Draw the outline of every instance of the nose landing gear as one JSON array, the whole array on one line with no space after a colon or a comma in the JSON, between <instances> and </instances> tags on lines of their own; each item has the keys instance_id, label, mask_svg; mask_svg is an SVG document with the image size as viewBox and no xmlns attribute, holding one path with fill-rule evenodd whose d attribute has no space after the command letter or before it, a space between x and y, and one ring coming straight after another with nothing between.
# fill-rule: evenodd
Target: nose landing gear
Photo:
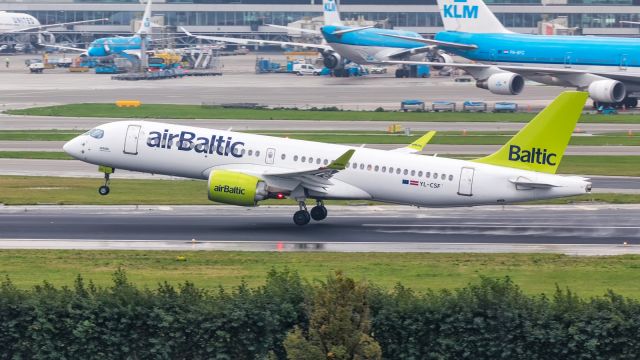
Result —
<instances>
[{"instance_id":1,"label":"nose landing gear","mask_svg":"<svg viewBox=\"0 0 640 360\"><path fill-rule=\"evenodd\" d=\"M104 173L104 177L105 181L104 185L99 187L98 192L100 195L105 196L109 194L110 190L109 186L108 186L110 178L110 174L114 173L115 169L110 167L100 166L99 171Z\"/></svg>"}]
</instances>

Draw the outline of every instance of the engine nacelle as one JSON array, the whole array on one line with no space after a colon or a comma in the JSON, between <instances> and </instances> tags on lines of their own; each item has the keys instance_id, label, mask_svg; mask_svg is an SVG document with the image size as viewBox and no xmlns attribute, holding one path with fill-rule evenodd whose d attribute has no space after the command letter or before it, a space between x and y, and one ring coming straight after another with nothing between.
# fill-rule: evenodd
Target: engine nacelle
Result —
<instances>
[{"instance_id":1,"label":"engine nacelle","mask_svg":"<svg viewBox=\"0 0 640 360\"><path fill-rule=\"evenodd\" d=\"M618 81L614 80L598 80L590 84L588 88L589 96L594 100L598 102L611 103L615 103L620 102L625 99L626 94L626 90L624 84Z\"/></svg>"},{"instance_id":2,"label":"engine nacelle","mask_svg":"<svg viewBox=\"0 0 640 360\"><path fill-rule=\"evenodd\" d=\"M241 206L256 206L257 202L263 200L268 197L267 187L265 182L254 176L236 172L221 170L212 170L209 176L208 183L208 196L209 200L222 203Z\"/></svg>"},{"instance_id":3,"label":"engine nacelle","mask_svg":"<svg viewBox=\"0 0 640 360\"><path fill-rule=\"evenodd\" d=\"M338 53L331 51L323 53L323 62L324 66L330 69L338 69L343 67L343 61L342 57Z\"/></svg>"},{"instance_id":4,"label":"engine nacelle","mask_svg":"<svg viewBox=\"0 0 640 360\"><path fill-rule=\"evenodd\" d=\"M521 93L524 87L525 81L523 77L517 74L509 72L502 72L504 73L492 74L488 79L477 81L476 86L483 89L486 89L495 94L506 95L517 95Z\"/></svg>"},{"instance_id":5,"label":"engine nacelle","mask_svg":"<svg viewBox=\"0 0 640 360\"><path fill-rule=\"evenodd\" d=\"M437 62L445 64L448 63L454 63L453 59L450 55L443 53L438 53L437 55L433 57L432 62ZM432 66L433 71L434 70L441 70L447 66Z\"/></svg>"}]
</instances>

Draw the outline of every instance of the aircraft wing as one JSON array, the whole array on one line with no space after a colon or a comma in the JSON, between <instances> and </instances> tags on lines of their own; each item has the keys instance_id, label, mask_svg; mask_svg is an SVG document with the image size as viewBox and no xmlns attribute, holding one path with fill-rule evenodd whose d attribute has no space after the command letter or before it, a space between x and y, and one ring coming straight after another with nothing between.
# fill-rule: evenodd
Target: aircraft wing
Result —
<instances>
[{"instance_id":1,"label":"aircraft wing","mask_svg":"<svg viewBox=\"0 0 640 360\"><path fill-rule=\"evenodd\" d=\"M390 37L422 43L429 45L436 46L445 46L450 48L454 48L464 50L472 50L477 49L477 45L473 45L457 43L441 41L433 39L420 38L405 36L390 34L380 34L385 36Z\"/></svg>"},{"instance_id":2,"label":"aircraft wing","mask_svg":"<svg viewBox=\"0 0 640 360\"><path fill-rule=\"evenodd\" d=\"M627 71L596 71L580 69L545 67L492 64L470 63L451 63L411 61L386 61L383 63L394 64L442 66L459 68L472 73L479 70L484 70L492 68L519 74L525 77L546 76L553 76L565 80L573 86L586 86L592 80L582 77L585 81L581 81L580 75L591 75L606 79L611 79L627 83L631 83L640 84L640 72L636 73Z\"/></svg>"},{"instance_id":3,"label":"aircraft wing","mask_svg":"<svg viewBox=\"0 0 640 360\"><path fill-rule=\"evenodd\" d=\"M428 52L432 51L435 47L434 45L427 45L427 46L408 49L405 49L399 50L387 56L390 58L402 58L406 56L410 56L414 55Z\"/></svg>"},{"instance_id":4,"label":"aircraft wing","mask_svg":"<svg viewBox=\"0 0 640 360\"><path fill-rule=\"evenodd\" d=\"M390 151L409 154L413 154L421 152L435 135L437 131L430 131L409 145L405 147L392 150Z\"/></svg>"},{"instance_id":5,"label":"aircraft wing","mask_svg":"<svg viewBox=\"0 0 640 360\"><path fill-rule=\"evenodd\" d=\"M41 46L51 47L63 50L70 51L78 52L82 53L87 51L87 49L78 48L72 47L63 46L54 44L51 44L39 43L40 47Z\"/></svg>"},{"instance_id":6,"label":"aircraft wing","mask_svg":"<svg viewBox=\"0 0 640 360\"><path fill-rule=\"evenodd\" d=\"M327 188L334 184L329 180L337 173L345 169L347 164L355 152L355 149L350 149L338 158L325 167L320 167L315 169L296 171L286 172L266 173L262 176L266 178L271 177L275 177L298 181L304 188L320 192L326 192Z\"/></svg>"},{"instance_id":7,"label":"aircraft wing","mask_svg":"<svg viewBox=\"0 0 640 360\"><path fill-rule=\"evenodd\" d=\"M296 32L307 33L321 36L321 32L316 30L301 28L291 27L279 25L269 24L264 24L267 26L280 29L287 30L292 32Z\"/></svg>"},{"instance_id":8,"label":"aircraft wing","mask_svg":"<svg viewBox=\"0 0 640 360\"><path fill-rule=\"evenodd\" d=\"M91 23L106 20L110 20L107 18L103 18L101 19L89 20L77 21L73 22L61 23L42 25L25 28L22 29L9 31L4 33L5 34L15 33L19 33L27 31L38 30L44 30L50 28L65 26L81 24L86 23Z\"/></svg>"},{"instance_id":9,"label":"aircraft wing","mask_svg":"<svg viewBox=\"0 0 640 360\"><path fill-rule=\"evenodd\" d=\"M238 38L224 37L214 36L196 35L192 34L182 27L179 28L189 36L201 39L245 45L264 45L264 44L306 48L321 50L331 50L330 46L322 44L303 43L291 42L276 41L268 40L261 40Z\"/></svg>"}]
</instances>

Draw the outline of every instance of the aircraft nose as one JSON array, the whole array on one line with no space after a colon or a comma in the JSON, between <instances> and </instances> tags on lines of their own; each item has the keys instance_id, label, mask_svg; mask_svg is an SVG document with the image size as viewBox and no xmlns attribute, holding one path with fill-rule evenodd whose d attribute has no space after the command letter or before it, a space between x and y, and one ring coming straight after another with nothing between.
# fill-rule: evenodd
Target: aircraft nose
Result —
<instances>
[{"instance_id":1,"label":"aircraft nose","mask_svg":"<svg viewBox=\"0 0 640 360\"><path fill-rule=\"evenodd\" d=\"M83 156L84 151L82 141L79 137L76 137L64 144L63 147L64 152L73 157L77 159L81 159Z\"/></svg>"}]
</instances>

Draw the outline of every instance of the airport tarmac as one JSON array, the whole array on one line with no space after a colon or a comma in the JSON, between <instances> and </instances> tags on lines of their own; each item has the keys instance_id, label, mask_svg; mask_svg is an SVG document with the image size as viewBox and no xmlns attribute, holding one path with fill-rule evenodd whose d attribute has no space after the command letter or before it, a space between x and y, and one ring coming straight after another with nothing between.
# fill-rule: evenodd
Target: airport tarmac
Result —
<instances>
[{"instance_id":1,"label":"airport tarmac","mask_svg":"<svg viewBox=\"0 0 640 360\"><path fill-rule=\"evenodd\" d=\"M41 176L94 178L99 179L103 178L103 174L98 172L95 165L73 160L54 160L32 159L0 159L0 175L19 176ZM592 180L594 193L640 193L640 178L636 177L598 176L580 175L590 177ZM182 178L159 175L116 169L116 173L112 177L112 182L117 182L118 179L148 179L146 180L182 179Z\"/></svg>"},{"instance_id":2,"label":"airport tarmac","mask_svg":"<svg viewBox=\"0 0 640 360\"><path fill-rule=\"evenodd\" d=\"M216 120L194 119L173 119L153 120L149 121L160 121L217 129L227 129L231 128L237 131L256 130L267 130L290 131L298 130L359 131L366 129L372 131L386 131L388 126L392 123L397 123L414 132L439 131L506 131L517 132L526 124L522 123L456 122L411 122L379 121L330 121L280 120L242 120L224 119ZM83 118L36 116L13 116L0 113L0 130L87 130L105 123L125 120L118 118ZM590 134L610 133L631 131L635 133L640 132L640 124L585 123L578 126L581 131Z\"/></svg>"},{"instance_id":3,"label":"airport tarmac","mask_svg":"<svg viewBox=\"0 0 640 360\"><path fill-rule=\"evenodd\" d=\"M400 206L330 206L328 220L303 227L294 226L290 217L297 208L289 206L272 206L247 209L229 206L56 206L0 207L0 248L86 248L203 250L208 249L234 250L295 251L401 251L458 252L557 252L578 255L599 255L640 253L640 225L636 222L640 215L640 205L595 205L539 206L490 206L470 208L444 208L422 209Z\"/></svg>"},{"instance_id":4,"label":"airport tarmac","mask_svg":"<svg viewBox=\"0 0 640 360\"><path fill-rule=\"evenodd\" d=\"M409 99L421 99L429 102L441 100L462 102L466 100L485 101L491 104L498 101L518 102L520 106L538 108L546 105L564 89L557 87L549 87L528 83L522 94L516 97L497 95L476 87L475 82L455 83L452 78L395 79L391 66L389 73L384 75L372 75L354 78L335 78L323 76L296 76L292 74L255 74L255 56L266 56L282 63L287 63L283 55L275 53L224 57L224 76L208 77L190 77L153 81L115 81L108 75L90 73L70 73L64 69L56 69L39 74L30 74L25 66L19 65L19 58L14 59L10 70L2 72L2 87L0 91L0 102L7 108L57 104L99 102L112 102L119 99L135 99L147 103L172 103L185 104L251 102L274 106L338 106L350 109L398 108L401 101Z\"/></svg>"}]
</instances>

